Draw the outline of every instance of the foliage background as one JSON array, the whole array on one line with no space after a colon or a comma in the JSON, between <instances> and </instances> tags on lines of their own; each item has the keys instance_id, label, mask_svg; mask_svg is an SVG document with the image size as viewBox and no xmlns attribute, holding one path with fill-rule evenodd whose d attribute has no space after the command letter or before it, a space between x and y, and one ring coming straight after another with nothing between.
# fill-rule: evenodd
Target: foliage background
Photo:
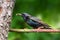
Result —
<instances>
[{"instance_id":1,"label":"foliage background","mask_svg":"<svg viewBox=\"0 0 60 40\"><path fill-rule=\"evenodd\" d=\"M11 27L12 28L20 28L18 29L22 28L20 29L26 28L30 28L30 26L26 24L21 16L16 16L17 13L21 13L26 12L34 16L35 16L44 21L50 25L52 26L52 28L56 29L60 28L60 0L16 0L14 9L12 18ZM9 35L8 40L60 40L60 33L43 33L45 32L41 33L19 33L13 32L9 32Z\"/></svg>"}]
</instances>

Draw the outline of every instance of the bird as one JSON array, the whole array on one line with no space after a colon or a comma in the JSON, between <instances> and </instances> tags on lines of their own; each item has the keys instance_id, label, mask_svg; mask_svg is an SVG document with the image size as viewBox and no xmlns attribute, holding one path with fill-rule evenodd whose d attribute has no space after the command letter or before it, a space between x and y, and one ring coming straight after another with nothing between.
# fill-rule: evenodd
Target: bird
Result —
<instances>
[{"instance_id":1,"label":"bird","mask_svg":"<svg viewBox=\"0 0 60 40\"><path fill-rule=\"evenodd\" d=\"M15 15L23 16L22 17L26 23L32 27L32 28L37 29L37 28L44 29L52 29L50 28L51 26L39 19L38 18L27 13L21 13L23 14L19 13Z\"/></svg>"}]
</instances>

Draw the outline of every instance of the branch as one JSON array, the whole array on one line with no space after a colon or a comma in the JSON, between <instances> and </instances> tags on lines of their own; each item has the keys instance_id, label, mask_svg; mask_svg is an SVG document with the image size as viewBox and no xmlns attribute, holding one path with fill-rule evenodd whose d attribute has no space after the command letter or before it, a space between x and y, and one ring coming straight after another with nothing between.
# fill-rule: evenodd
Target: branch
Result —
<instances>
[{"instance_id":1,"label":"branch","mask_svg":"<svg viewBox=\"0 0 60 40\"><path fill-rule=\"evenodd\" d=\"M8 31L13 32L60 32L60 30L54 29L11 29Z\"/></svg>"}]
</instances>

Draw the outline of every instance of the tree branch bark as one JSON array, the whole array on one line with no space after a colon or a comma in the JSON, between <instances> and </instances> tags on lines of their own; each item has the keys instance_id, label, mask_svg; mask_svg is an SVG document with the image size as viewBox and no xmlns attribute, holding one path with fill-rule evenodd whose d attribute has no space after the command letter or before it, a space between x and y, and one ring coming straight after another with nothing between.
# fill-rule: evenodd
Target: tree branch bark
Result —
<instances>
[{"instance_id":1,"label":"tree branch bark","mask_svg":"<svg viewBox=\"0 0 60 40\"><path fill-rule=\"evenodd\" d=\"M60 32L60 30L54 29L11 29L8 31L13 32Z\"/></svg>"},{"instance_id":2,"label":"tree branch bark","mask_svg":"<svg viewBox=\"0 0 60 40\"><path fill-rule=\"evenodd\" d=\"M0 40L7 40L9 28L10 26L12 14L12 12L14 5L14 1L16 0L0 0Z\"/></svg>"}]
</instances>

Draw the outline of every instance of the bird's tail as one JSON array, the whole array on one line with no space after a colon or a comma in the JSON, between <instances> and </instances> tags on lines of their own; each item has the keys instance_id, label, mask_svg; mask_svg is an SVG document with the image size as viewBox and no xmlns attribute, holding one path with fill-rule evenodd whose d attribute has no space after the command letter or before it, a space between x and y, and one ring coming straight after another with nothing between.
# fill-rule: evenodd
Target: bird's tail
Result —
<instances>
[{"instance_id":1,"label":"bird's tail","mask_svg":"<svg viewBox=\"0 0 60 40\"><path fill-rule=\"evenodd\" d=\"M46 26L45 24L43 29L52 29L51 26L47 25Z\"/></svg>"}]
</instances>

